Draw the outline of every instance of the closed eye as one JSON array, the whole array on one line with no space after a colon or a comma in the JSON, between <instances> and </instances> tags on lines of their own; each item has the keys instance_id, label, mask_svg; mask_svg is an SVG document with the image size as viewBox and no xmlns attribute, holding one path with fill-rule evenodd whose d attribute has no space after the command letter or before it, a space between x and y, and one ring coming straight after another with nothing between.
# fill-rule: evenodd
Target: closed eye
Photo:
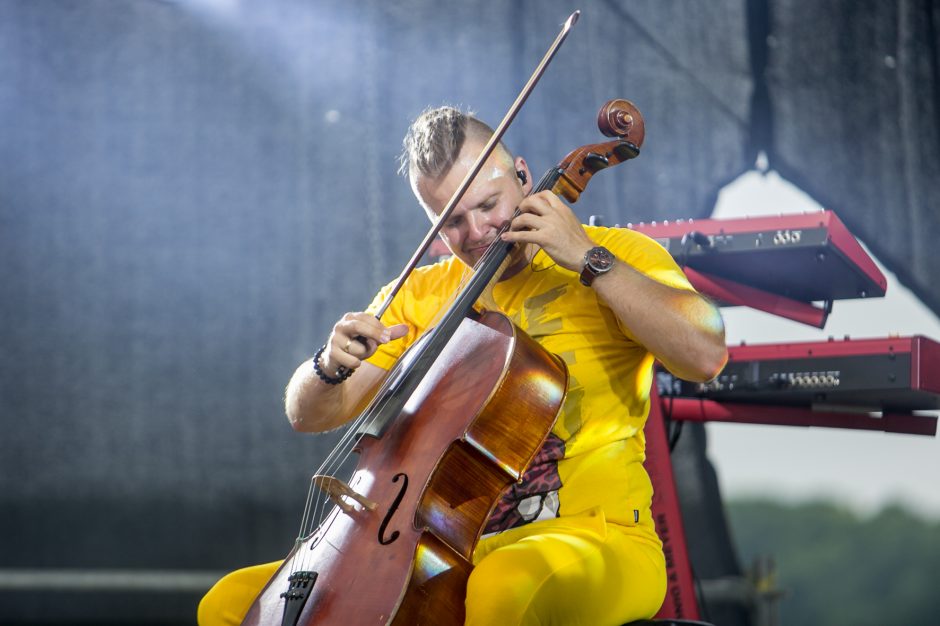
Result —
<instances>
[{"instance_id":1,"label":"closed eye","mask_svg":"<svg viewBox=\"0 0 940 626\"><path fill-rule=\"evenodd\" d=\"M494 195L489 198L479 205L477 206L482 210L487 211L493 209L497 204L498 197Z\"/></svg>"}]
</instances>

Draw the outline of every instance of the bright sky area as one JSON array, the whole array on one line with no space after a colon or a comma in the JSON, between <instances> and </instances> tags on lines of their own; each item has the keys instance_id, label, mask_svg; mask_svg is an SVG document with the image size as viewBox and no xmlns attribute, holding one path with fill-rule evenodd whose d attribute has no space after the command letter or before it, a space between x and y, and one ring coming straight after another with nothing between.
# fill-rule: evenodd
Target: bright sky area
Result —
<instances>
[{"instance_id":1,"label":"bright sky area","mask_svg":"<svg viewBox=\"0 0 940 626\"><path fill-rule=\"evenodd\" d=\"M711 423L708 427L709 455L716 467L724 497L763 495L794 501L823 499L842 504L863 513L874 512L893 502L932 518L940 518L940 440L933 437L853 430ZM826 340L828 336L862 338L920 334L940 341L940 320L878 262L889 282L886 297L878 299L836 301L825 329L817 329L743 307L723 308L728 344ZM824 207L772 171L765 175L755 171L745 174L721 192L713 218L725 218L819 211Z\"/></svg>"}]
</instances>

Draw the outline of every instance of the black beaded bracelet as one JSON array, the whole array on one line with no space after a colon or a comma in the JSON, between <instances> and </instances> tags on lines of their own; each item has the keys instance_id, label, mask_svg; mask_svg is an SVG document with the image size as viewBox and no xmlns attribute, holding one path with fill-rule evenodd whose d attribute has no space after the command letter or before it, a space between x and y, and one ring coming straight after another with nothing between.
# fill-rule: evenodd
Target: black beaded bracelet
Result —
<instances>
[{"instance_id":1,"label":"black beaded bracelet","mask_svg":"<svg viewBox=\"0 0 940 626\"><path fill-rule=\"evenodd\" d=\"M324 372L321 368L319 362L321 356L325 350L326 346L325 343L316 353L313 358L313 367L315 372L319 378L328 384L333 385L341 383L351 376L354 370L341 365L337 371L337 377L331 377Z\"/></svg>"}]
</instances>

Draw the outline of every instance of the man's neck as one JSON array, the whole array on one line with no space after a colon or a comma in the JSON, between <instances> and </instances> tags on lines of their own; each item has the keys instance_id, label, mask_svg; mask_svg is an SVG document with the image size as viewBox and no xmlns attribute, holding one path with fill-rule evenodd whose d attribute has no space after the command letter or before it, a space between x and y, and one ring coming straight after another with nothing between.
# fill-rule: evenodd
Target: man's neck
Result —
<instances>
[{"instance_id":1,"label":"man's neck","mask_svg":"<svg viewBox=\"0 0 940 626\"><path fill-rule=\"evenodd\" d=\"M538 251L538 247L533 244L526 244L522 246L517 246L510 254L510 264L501 274L498 282L500 282L513 278L527 267Z\"/></svg>"}]
</instances>

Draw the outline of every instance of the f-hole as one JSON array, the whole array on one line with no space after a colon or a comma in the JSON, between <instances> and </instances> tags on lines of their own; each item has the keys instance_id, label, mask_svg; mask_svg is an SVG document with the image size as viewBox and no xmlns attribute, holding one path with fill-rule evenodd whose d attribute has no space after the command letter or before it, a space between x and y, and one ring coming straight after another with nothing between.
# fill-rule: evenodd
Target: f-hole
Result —
<instances>
[{"instance_id":1,"label":"f-hole","mask_svg":"<svg viewBox=\"0 0 940 626\"><path fill-rule=\"evenodd\" d=\"M378 533L378 540L381 545L388 545L395 541L399 536L399 531L394 531L386 539L385 535L388 525L399 506L404 496L408 486L408 478L406 474L402 473L398 473L393 477L392 482L398 482L402 478L402 482L400 490L385 516L380 526Z\"/></svg>"}]
</instances>

